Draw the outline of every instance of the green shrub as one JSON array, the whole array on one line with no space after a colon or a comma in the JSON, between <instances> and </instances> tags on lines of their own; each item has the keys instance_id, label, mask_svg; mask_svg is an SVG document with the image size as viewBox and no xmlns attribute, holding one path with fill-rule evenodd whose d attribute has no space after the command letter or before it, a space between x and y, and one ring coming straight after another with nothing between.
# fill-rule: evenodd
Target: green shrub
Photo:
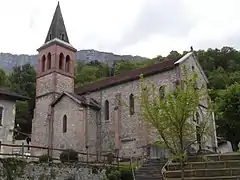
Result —
<instances>
[{"instance_id":1,"label":"green shrub","mask_svg":"<svg viewBox=\"0 0 240 180\"><path fill-rule=\"evenodd\" d=\"M109 164L112 164L114 162L114 158L115 158L114 154L110 153L108 153L107 156L107 160Z\"/></svg>"},{"instance_id":2,"label":"green shrub","mask_svg":"<svg viewBox=\"0 0 240 180\"><path fill-rule=\"evenodd\" d=\"M116 179L120 179L121 175L120 171L116 170L111 173L113 174L118 178Z\"/></svg>"},{"instance_id":3,"label":"green shrub","mask_svg":"<svg viewBox=\"0 0 240 180\"><path fill-rule=\"evenodd\" d=\"M110 173L108 176L108 180L118 180L118 178L114 173Z\"/></svg>"},{"instance_id":4,"label":"green shrub","mask_svg":"<svg viewBox=\"0 0 240 180\"><path fill-rule=\"evenodd\" d=\"M112 174L110 173L116 170L116 167L107 167L106 170L106 174L108 177L108 174Z\"/></svg>"},{"instance_id":5,"label":"green shrub","mask_svg":"<svg viewBox=\"0 0 240 180\"><path fill-rule=\"evenodd\" d=\"M122 167L119 169L121 176L121 180L133 180L133 178L131 166L126 166Z\"/></svg>"},{"instance_id":6,"label":"green shrub","mask_svg":"<svg viewBox=\"0 0 240 180\"><path fill-rule=\"evenodd\" d=\"M60 159L62 163L67 162L77 162L78 160L78 154L75 150L71 149L67 149L69 150L63 151L60 155Z\"/></svg>"},{"instance_id":7,"label":"green shrub","mask_svg":"<svg viewBox=\"0 0 240 180\"><path fill-rule=\"evenodd\" d=\"M48 154L44 154L39 157L39 161L40 163L47 162L48 162L48 157L50 162L51 160L52 162L52 158L47 156L49 155Z\"/></svg>"}]
</instances>

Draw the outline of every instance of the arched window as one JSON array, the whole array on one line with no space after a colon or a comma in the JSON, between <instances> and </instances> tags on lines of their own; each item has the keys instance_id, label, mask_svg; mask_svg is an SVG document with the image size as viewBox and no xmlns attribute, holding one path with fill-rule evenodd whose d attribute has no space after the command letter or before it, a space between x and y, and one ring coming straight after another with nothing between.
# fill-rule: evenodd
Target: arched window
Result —
<instances>
[{"instance_id":1,"label":"arched window","mask_svg":"<svg viewBox=\"0 0 240 180\"><path fill-rule=\"evenodd\" d=\"M202 142L201 144L201 134L200 127L198 126L196 126L196 138L199 148L199 150L203 149L201 147Z\"/></svg>"},{"instance_id":2,"label":"arched window","mask_svg":"<svg viewBox=\"0 0 240 180\"><path fill-rule=\"evenodd\" d=\"M63 67L64 57L63 53L60 53L59 60L59 69L61 69L62 71Z\"/></svg>"},{"instance_id":3,"label":"arched window","mask_svg":"<svg viewBox=\"0 0 240 180\"><path fill-rule=\"evenodd\" d=\"M51 69L51 53L48 53L47 58L47 69Z\"/></svg>"},{"instance_id":4,"label":"arched window","mask_svg":"<svg viewBox=\"0 0 240 180\"><path fill-rule=\"evenodd\" d=\"M52 34L50 32L49 36L49 40L53 39L52 38Z\"/></svg>"},{"instance_id":5,"label":"arched window","mask_svg":"<svg viewBox=\"0 0 240 180\"><path fill-rule=\"evenodd\" d=\"M70 72L70 56L68 54L66 57L66 63L65 70L66 72Z\"/></svg>"},{"instance_id":6,"label":"arched window","mask_svg":"<svg viewBox=\"0 0 240 180\"><path fill-rule=\"evenodd\" d=\"M67 116L65 114L63 117L63 133L66 133L67 131Z\"/></svg>"},{"instance_id":7,"label":"arched window","mask_svg":"<svg viewBox=\"0 0 240 180\"><path fill-rule=\"evenodd\" d=\"M130 115L133 115L135 111L134 110L134 97L132 93L129 97L129 107Z\"/></svg>"},{"instance_id":8,"label":"arched window","mask_svg":"<svg viewBox=\"0 0 240 180\"><path fill-rule=\"evenodd\" d=\"M200 120L200 116L199 112L196 112L194 116L193 117L193 121L194 121L198 124Z\"/></svg>"},{"instance_id":9,"label":"arched window","mask_svg":"<svg viewBox=\"0 0 240 180\"><path fill-rule=\"evenodd\" d=\"M105 120L109 120L109 101L107 99L105 102Z\"/></svg>"},{"instance_id":10,"label":"arched window","mask_svg":"<svg viewBox=\"0 0 240 180\"><path fill-rule=\"evenodd\" d=\"M192 71L194 72L195 71L195 67L193 65L192 67Z\"/></svg>"},{"instance_id":11,"label":"arched window","mask_svg":"<svg viewBox=\"0 0 240 180\"><path fill-rule=\"evenodd\" d=\"M164 99L165 95L165 86L161 86L159 89L159 96L160 100Z\"/></svg>"},{"instance_id":12,"label":"arched window","mask_svg":"<svg viewBox=\"0 0 240 180\"><path fill-rule=\"evenodd\" d=\"M200 116L199 112L196 112L196 121L198 125L200 120Z\"/></svg>"},{"instance_id":13,"label":"arched window","mask_svg":"<svg viewBox=\"0 0 240 180\"><path fill-rule=\"evenodd\" d=\"M41 64L42 62L42 66L41 69L43 73L45 70L46 56L44 54L42 57L42 61Z\"/></svg>"},{"instance_id":14,"label":"arched window","mask_svg":"<svg viewBox=\"0 0 240 180\"><path fill-rule=\"evenodd\" d=\"M194 83L194 89L196 90L200 89L198 87L198 84L197 79Z\"/></svg>"}]
</instances>

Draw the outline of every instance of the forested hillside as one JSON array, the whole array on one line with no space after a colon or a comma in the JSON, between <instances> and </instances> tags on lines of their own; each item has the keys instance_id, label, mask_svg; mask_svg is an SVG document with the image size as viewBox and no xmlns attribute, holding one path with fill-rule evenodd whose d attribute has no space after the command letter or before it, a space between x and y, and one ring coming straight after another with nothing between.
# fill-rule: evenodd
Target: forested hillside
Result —
<instances>
[{"instance_id":1,"label":"forested hillside","mask_svg":"<svg viewBox=\"0 0 240 180\"><path fill-rule=\"evenodd\" d=\"M140 61L146 59L146 58L139 56L123 55L119 55L111 53L106 52L102 52L91 49L87 49L89 50L80 50L76 52L75 59L76 62L83 61L88 62L92 61L97 60L100 62L107 63L111 63L111 61L115 61L123 59L133 60L136 61ZM36 67L37 59L37 55L31 55L23 54L19 55L8 53L0 53L0 67L2 67L6 72L10 72L12 70L14 66L21 66L28 63L35 67Z\"/></svg>"},{"instance_id":2,"label":"forested hillside","mask_svg":"<svg viewBox=\"0 0 240 180\"><path fill-rule=\"evenodd\" d=\"M211 96L216 105L215 108L217 116L218 131L220 135L224 136L232 142L236 150L236 145L240 139L240 61L240 52L230 47L224 47L221 49L216 49L200 50L195 52L202 67L210 81L209 85L209 89L211 89ZM17 108L16 123L20 125L21 131L30 135L31 129L31 122L33 115L35 87L35 70L30 64L26 64L21 67L14 67L13 71L9 74L5 73L2 69L0 72L0 85L18 93L31 97L33 99L28 102L17 102ZM76 66L76 85L81 86L85 84L94 82L101 79L133 69L153 64L165 59L161 56L157 57L152 59L141 61L121 60L115 61L111 67L103 63L96 60L85 63L78 62ZM187 52L180 53L173 50L167 57L169 59L174 59L180 57ZM17 138L22 137L18 135Z\"/></svg>"}]
</instances>

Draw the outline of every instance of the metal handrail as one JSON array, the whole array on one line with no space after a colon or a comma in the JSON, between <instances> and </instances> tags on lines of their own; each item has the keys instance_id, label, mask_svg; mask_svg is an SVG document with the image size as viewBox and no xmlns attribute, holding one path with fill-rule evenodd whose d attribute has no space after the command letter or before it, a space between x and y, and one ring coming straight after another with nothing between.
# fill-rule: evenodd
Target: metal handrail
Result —
<instances>
[{"instance_id":1,"label":"metal handrail","mask_svg":"<svg viewBox=\"0 0 240 180\"><path fill-rule=\"evenodd\" d=\"M170 161L169 159L163 167L161 171L161 173L164 179L166 179L165 174L167 170L166 167L171 163L171 159Z\"/></svg>"}]
</instances>

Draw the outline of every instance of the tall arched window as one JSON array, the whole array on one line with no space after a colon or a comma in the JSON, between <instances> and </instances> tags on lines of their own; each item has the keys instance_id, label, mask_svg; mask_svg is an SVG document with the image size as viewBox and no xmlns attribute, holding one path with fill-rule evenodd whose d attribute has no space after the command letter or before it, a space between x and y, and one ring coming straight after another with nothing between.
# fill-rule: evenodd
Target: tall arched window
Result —
<instances>
[{"instance_id":1,"label":"tall arched window","mask_svg":"<svg viewBox=\"0 0 240 180\"><path fill-rule=\"evenodd\" d=\"M43 73L45 70L46 56L44 54L42 57L42 61L41 64L42 62L42 66L41 69Z\"/></svg>"},{"instance_id":2,"label":"tall arched window","mask_svg":"<svg viewBox=\"0 0 240 180\"><path fill-rule=\"evenodd\" d=\"M105 109L105 120L109 120L109 102L107 99L105 102L105 107L104 105Z\"/></svg>"},{"instance_id":3,"label":"tall arched window","mask_svg":"<svg viewBox=\"0 0 240 180\"><path fill-rule=\"evenodd\" d=\"M202 140L201 135L200 127L198 126L196 126L196 138L199 148L200 151L202 148L201 143L201 138Z\"/></svg>"},{"instance_id":4,"label":"tall arched window","mask_svg":"<svg viewBox=\"0 0 240 180\"><path fill-rule=\"evenodd\" d=\"M199 112L196 112L196 121L198 125L200 120L200 116Z\"/></svg>"},{"instance_id":5,"label":"tall arched window","mask_svg":"<svg viewBox=\"0 0 240 180\"><path fill-rule=\"evenodd\" d=\"M67 131L67 116L65 114L63 117L63 133L66 133Z\"/></svg>"},{"instance_id":6,"label":"tall arched window","mask_svg":"<svg viewBox=\"0 0 240 180\"><path fill-rule=\"evenodd\" d=\"M132 93L129 97L129 107L130 115L133 115L135 111L134 110L134 97Z\"/></svg>"},{"instance_id":7,"label":"tall arched window","mask_svg":"<svg viewBox=\"0 0 240 180\"><path fill-rule=\"evenodd\" d=\"M70 56L68 54L66 57L66 61L65 70L66 72L70 72Z\"/></svg>"},{"instance_id":8,"label":"tall arched window","mask_svg":"<svg viewBox=\"0 0 240 180\"><path fill-rule=\"evenodd\" d=\"M47 69L51 69L51 53L49 52L47 56Z\"/></svg>"},{"instance_id":9,"label":"tall arched window","mask_svg":"<svg viewBox=\"0 0 240 180\"><path fill-rule=\"evenodd\" d=\"M193 65L192 67L192 71L194 72L195 71L195 67Z\"/></svg>"},{"instance_id":10,"label":"tall arched window","mask_svg":"<svg viewBox=\"0 0 240 180\"><path fill-rule=\"evenodd\" d=\"M161 101L165 96L165 86L161 86L159 89L159 97Z\"/></svg>"},{"instance_id":11,"label":"tall arched window","mask_svg":"<svg viewBox=\"0 0 240 180\"><path fill-rule=\"evenodd\" d=\"M60 53L59 58L59 69L63 70L61 69L63 69L64 57L63 53Z\"/></svg>"},{"instance_id":12,"label":"tall arched window","mask_svg":"<svg viewBox=\"0 0 240 180\"><path fill-rule=\"evenodd\" d=\"M195 121L198 125L200 120L200 116L199 112L196 112L193 117L193 121Z\"/></svg>"}]
</instances>

